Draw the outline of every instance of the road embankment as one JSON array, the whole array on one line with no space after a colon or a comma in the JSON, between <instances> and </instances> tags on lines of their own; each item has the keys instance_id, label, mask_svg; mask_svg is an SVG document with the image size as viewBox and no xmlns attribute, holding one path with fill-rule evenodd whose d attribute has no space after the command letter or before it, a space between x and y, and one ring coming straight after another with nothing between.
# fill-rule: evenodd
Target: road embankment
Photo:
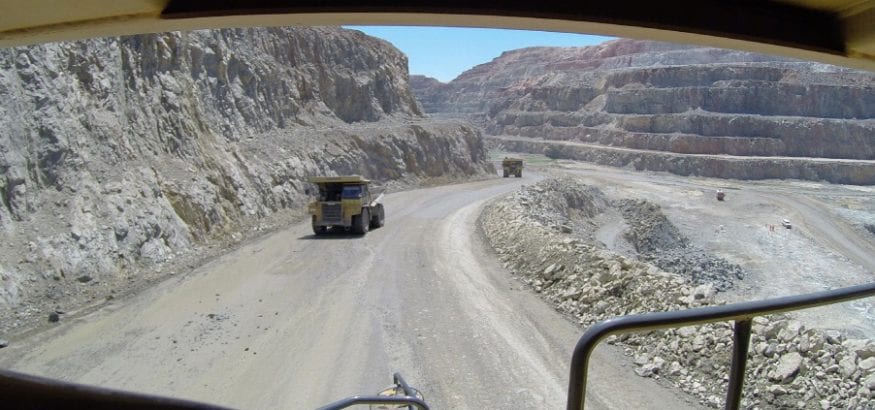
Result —
<instances>
[{"instance_id":1,"label":"road embankment","mask_svg":"<svg viewBox=\"0 0 875 410\"><path fill-rule=\"evenodd\" d=\"M696 286L680 276L665 272L652 265L614 253L576 237L566 225L558 223L535 204L547 194L547 187L558 185L548 180L506 195L485 208L480 220L483 232L507 269L562 312L574 318L584 327L612 317L651 312L680 310L716 304L714 287L707 284ZM743 407L783 408L809 404L826 408L867 408L875 390L875 341L850 338L838 332L807 328L798 321L777 315L754 319ZM716 323L670 330L610 337L606 342L621 346L633 362L637 376L664 379L696 397L701 403L715 408L723 405L732 345L731 323ZM571 209L554 209L555 213L585 219L592 200L577 197ZM570 182L561 189L560 196L575 198L587 189Z\"/></svg>"}]
</instances>

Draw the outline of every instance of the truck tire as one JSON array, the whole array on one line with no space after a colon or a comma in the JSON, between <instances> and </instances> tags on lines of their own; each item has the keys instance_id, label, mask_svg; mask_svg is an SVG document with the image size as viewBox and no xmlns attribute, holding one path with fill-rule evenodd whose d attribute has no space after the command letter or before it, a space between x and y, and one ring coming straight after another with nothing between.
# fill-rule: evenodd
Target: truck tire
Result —
<instances>
[{"instance_id":1,"label":"truck tire","mask_svg":"<svg viewBox=\"0 0 875 410\"><path fill-rule=\"evenodd\" d=\"M503 177L506 178L510 175L509 174L506 170L503 173Z\"/></svg>"},{"instance_id":2,"label":"truck tire","mask_svg":"<svg viewBox=\"0 0 875 410\"><path fill-rule=\"evenodd\" d=\"M384 226L384 217L385 219L383 204L377 204L373 209L373 214L370 221L370 228L375 229Z\"/></svg>"},{"instance_id":3,"label":"truck tire","mask_svg":"<svg viewBox=\"0 0 875 410\"><path fill-rule=\"evenodd\" d=\"M517 179L518 178L521 178L522 174L521 170L520 172L519 170L516 174Z\"/></svg>"},{"instance_id":4,"label":"truck tire","mask_svg":"<svg viewBox=\"0 0 875 410\"><path fill-rule=\"evenodd\" d=\"M317 235L325 234L326 233L328 228L325 226L320 226L316 225L316 218L315 214L312 218L311 223L314 234Z\"/></svg>"},{"instance_id":5,"label":"truck tire","mask_svg":"<svg viewBox=\"0 0 875 410\"><path fill-rule=\"evenodd\" d=\"M367 233L369 229L369 221L370 221L368 209L363 207L361 214L352 217L352 221L353 229L356 234L363 235Z\"/></svg>"}]
</instances>

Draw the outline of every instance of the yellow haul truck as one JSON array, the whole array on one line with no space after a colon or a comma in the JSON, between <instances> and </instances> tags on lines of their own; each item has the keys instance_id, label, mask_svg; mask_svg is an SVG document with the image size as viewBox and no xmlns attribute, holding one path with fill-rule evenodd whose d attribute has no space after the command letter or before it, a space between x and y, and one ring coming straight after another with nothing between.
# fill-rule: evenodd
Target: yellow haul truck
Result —
<instances>
[{"instance_id":1,"label":"yellow haul truck","mask_svg":"<svg viewBox=\"0 0 875 410\"><path fill-rule=\"evenodd\" d=\"M324 234L330 229L342 229L360 234L366 234L370 228L377 228L384 225L384 207L380 202L384 193L372 193L369 187L370 181L358 175L329 177L323 176L310 178L309 182L315 184L318 188L317 198L309 204L309 212L312 216L312 228L316 235Z\"/></svg>"},{"instance_id":2,"label":"yellow haul truck","mask_svg":"<svg viewBox=\"0 0 875 410\"><path fill-rule=\"evenodd\" d=\"M522 176L523 164L523 160L521 159L505 157L502 163L503 173L503 177L507 178L508 176L512 175L518 178Z\"/></svg>"}]
</instances>

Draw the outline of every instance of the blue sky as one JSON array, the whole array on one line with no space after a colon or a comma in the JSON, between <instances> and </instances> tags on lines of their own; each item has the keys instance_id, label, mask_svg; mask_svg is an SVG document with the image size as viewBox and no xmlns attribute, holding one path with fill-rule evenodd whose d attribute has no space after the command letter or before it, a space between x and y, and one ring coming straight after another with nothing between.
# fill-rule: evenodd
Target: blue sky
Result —
<instances>
[{"instance_id":1,"label":"blue sky","mask_svg":"<svg viewBox=\"0 0 875 410\"><path fill-rule=\"evenodd\" d=\"M504 51L533 46L584 46L597 44L614 39L610 37L574 34L517 30L470 28L426 27L403 27L347 26L347 28L359 30L369 35L387 40L408 56L410 73L424 75L435 78L443 82L448 82L469 68L492 60Z\"/></svg>"}]
</instances>

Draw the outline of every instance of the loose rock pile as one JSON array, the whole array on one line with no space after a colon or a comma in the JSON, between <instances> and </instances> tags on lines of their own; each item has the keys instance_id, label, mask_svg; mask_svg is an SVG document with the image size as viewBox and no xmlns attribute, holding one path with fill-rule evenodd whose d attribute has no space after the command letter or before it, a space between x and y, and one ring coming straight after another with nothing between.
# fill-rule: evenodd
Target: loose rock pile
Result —
<instances>
[{"instance_id":1,"label":"loose rock pile","mask_svg":"<svg viewBox=\"0 0 875 410\"><path fill-rule=\"evenodd\" d=\"M529 188L529 195L519 197L519 203L528 210L527 217L531 218L541 225L566 233L574 232L579 233L587 232L591 230L589 219L594 217L608 207L608 201L598 188L588 186L580 184L568 184L567 180L549 179Z\"/></svg>"},{"instance_id":2,"label":"loose rock pile","mask_svg":"<svg viewBox=\"0 0 875 410\"><path fill-rule=\"evenodd\" d=\"M584 327L612 317L640 313L687 309L721 303L715 300L716 288L713 284L694 284L690 278L665 271L654 265L617 254L570 234L568 227L585 225L586 221L571 215L588 216L603 203L598 190L568 179L553 179L522 189L488 206L480 220L484 233L507 269L556 306L557 310L573 317ZM744 408L846 408L875 409L875 341L849 338L837 332L807 329L798 321L778 315L754 319L743 403ZM725 396L732 343L731 323L716 323L647 333L612 336L607 341L621 347L634 361L638 376L665 379L712 407L721 407Z\"/></svg>"},{"instance_id":3,"label":"loose rock pile","mask_svg":"<svg viewBox=\"0 0 875 410\"><path fill-rule=\"evenodd\" d=\"M640 258L654 264L664 270L682 275L697 284L712 283L720 292L731 288L733 281L744 277L744 270L740 266L714 256L691 244L665 216L657 205L643 200L620 200L615 202L615 206L620 210L629 227L625 237L639 253Z\"/></svg>"}]
</instances>

